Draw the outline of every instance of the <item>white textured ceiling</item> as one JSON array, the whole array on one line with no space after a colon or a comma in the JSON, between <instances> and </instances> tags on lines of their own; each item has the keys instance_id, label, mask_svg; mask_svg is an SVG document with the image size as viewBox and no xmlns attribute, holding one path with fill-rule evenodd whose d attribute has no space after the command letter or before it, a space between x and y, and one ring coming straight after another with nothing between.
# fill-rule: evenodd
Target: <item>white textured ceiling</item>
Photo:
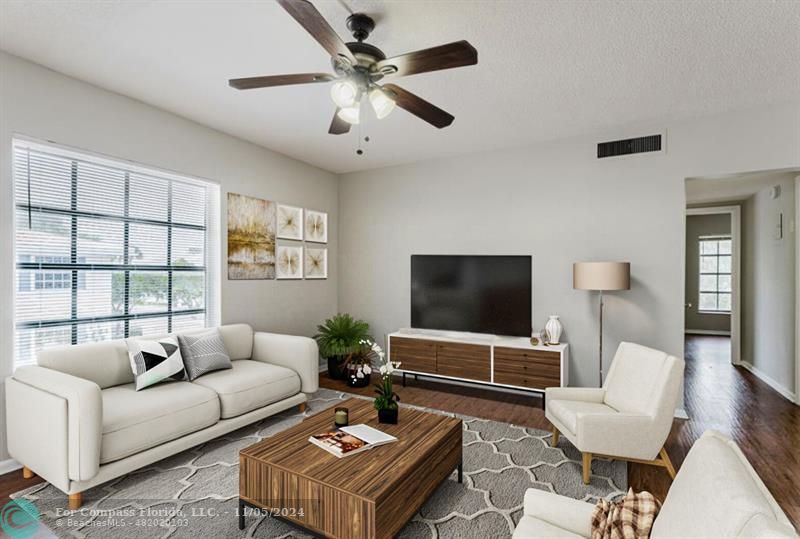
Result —
<instances>
[{"instance_id":1,"label":"white textured ceiling","mask_svg":"<svg viewBox=\"0 0 800 539\"><path fill-rule=\"evenodd\" d=\"M325 83L240 92L227 87L228 78L268 74L329 71L329 59L323 49L274 2L180 0L95 2L83 0L34 1L0 0L0 49L335 172L359 170L443 156L573 136L630 123L667 120L794 99L800 94L800 1L558 1L510 0L418 1L318 0L314 3L342 37L348 37L344 22L348 8L375 16L378 25L369 40L389 56L467 38L479 51L479 65L397 79L398 84L456 115L454 125L439 131L399 109L382 122L368 117L360 132L371 137L364 156L356 156L357 129L339 137L326 134L334 108Z\"/></svg>"}]
</instances>

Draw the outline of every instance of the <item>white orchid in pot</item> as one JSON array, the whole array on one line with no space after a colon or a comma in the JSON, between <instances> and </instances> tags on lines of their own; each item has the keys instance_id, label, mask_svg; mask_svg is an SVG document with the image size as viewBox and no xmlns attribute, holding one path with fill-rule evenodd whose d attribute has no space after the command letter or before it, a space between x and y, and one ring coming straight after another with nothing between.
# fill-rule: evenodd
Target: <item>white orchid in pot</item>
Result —
<instances>
[{"instance_id":1,"label":"white orchid in pot","mask_svg":"<svg viewBox=\"0 0 800 539\"><path fill-rule=\"evenodd\" d=\"M345 371L347 384L351 387L365 387L369 384L372 371L372 361L378 356L374 349L377 345L372 341L368 339L361 339L358 343L358 348L351 354L347 358L345 362Z\"/></svg>"},{"instance_id":2,"label":"white orchid in pot","mask_svg":"<svg viewBox=\"0 0 800 539\"><path fill-rule=\"evenodd\" d=\"M371 351L379 358L379 370L381 377L380 383L375 385L377 396L374 401L374 406L378 412L379 422L396 424L398 420L399 402L400 398L393 390L393 383L392 376L395 370L400 367L400 362L394 362L388 361L384 352L379 345L373 342L371 345Z\"/></svg>"}]
</instances>

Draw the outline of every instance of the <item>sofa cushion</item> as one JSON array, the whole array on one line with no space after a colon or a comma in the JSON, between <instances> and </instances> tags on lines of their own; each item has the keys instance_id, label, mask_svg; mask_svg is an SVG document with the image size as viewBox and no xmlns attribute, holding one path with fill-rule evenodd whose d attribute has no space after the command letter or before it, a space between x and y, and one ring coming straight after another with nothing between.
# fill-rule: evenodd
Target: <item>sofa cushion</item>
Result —
<instances>
[{"instance_id":1,"label":"sofa cushion","mask_svg":"<svg viewBox=\"0 0 800 539\"><path fill-rule=\"evenodd\" d=\"M101 389L133 382L134 378L130 365L126 344L124 338L100 342L48 347L37 352L37 365L55 370L95 382ZM248 359L252 357L253 347L253 328L247 324L220 325L219 330L231 359ZM181 332L181 334L194 335L208 330L206 329ZM165 335L149 335L144 338L157 339Z\"/></svg>"},{"instance_id":2,"label":"sofa cushion","mask_svg":"<svg viewBox=\"0 0 800 539\"><path fill-rule=\"evenodd\" d=\"M183 361L189 380L192 381L203 375L213 371L232 368L231 359L218 329L214 328L206 332L195 335L178 335Z\"/></svg>"},{"instance_id":3,"label":"sofa cushion","mask_svg":"<svg viewBox=\"0 0 800 539\"><path fill-rule=\"evenodd\" d=\"M117 460L213 425L219 420L219 400L216 393L204 387L187 382L174 382L153 386L144 391L136 391L134 384L121 385L102 390L103 412L100 460L101 464Z\"/></svg>"},{"instance_id":4,"label":"sofa cushion","mask_svg":"<svg viewBox=\"0 0 800 539\"><path fill-rule=\"evenodd\" d=\"M184 380L186 376L177 337L165 337L157 340L139 339L127 339L126 342L132 371L135 377L135 386L137 391L159 383L167 381Z\"/></svg>"},{"instance_id":5,"label":"sofa cushion","mask_svg":"<svg viewBox=\"0 0 800 539\"><path fill-rule=\"evenodd\" d=\"M298 374L290 369L253 360L237 360L232 362L232 369L213 372L199 378L192 383L213 390L219 397L222 418L232 418L299 393L301 384Z\"/></svg>"},{"instance_id":6,"label":"sofa cushion","mask_svg":"<svg viewBox=\"0 0 800 539\"><path fill-rule=\"evenodd\" d=\"M581 536L537 518L529 516L523 516L518 523L512 536L512 539L572 539L583 539L583 536Z\"/></svg>"},{"instance_id":7,"label":"sofa cushion","mask_svg":"<svg viewBox=\"0 0 800 539\"><path fill-rule=\"evenodd\" d=\"M765 486L734 442L713 431L707 431L692 447L672 484L659 514L652 528L651 539L661 539L677 537L714 538L759 537L793 537L793 531L790 523ZM768 525L764 522L765 517L773 522Z\"/></svg>"},{"instance_id":8,"label":"sofa cushion","mask_svg":"<svg viewBox=\"0 0 800 539\"><path fill-rule=\"evenodd\" d=\"M617 414L616 410L605 404L592 402L580 401L554 400L548 400L546 404L548 415L552 416L563 424L572 433L577 433L577 419L579 415L600 415Z\"/></svg>"}]
</instances>

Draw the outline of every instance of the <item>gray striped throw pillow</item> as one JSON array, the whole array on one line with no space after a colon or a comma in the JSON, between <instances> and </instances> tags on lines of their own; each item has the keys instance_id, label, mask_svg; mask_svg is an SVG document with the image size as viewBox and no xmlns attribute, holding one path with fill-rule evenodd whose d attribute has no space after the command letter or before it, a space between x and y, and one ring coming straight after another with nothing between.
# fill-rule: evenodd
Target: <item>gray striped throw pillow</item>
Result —
<instances>
[{"instance_id":1,"label":"gray striped throw pillow","mask_svg":"<svg viewBox=\"0 0 800 539\"><path fill-rule=\"evenodd\" d=\"M231 360L218 328L204 333L193 335L182 335L178 336L185 369L191 381L207 373L218 370L232 368Z\"/></svg>"}]
</instances>

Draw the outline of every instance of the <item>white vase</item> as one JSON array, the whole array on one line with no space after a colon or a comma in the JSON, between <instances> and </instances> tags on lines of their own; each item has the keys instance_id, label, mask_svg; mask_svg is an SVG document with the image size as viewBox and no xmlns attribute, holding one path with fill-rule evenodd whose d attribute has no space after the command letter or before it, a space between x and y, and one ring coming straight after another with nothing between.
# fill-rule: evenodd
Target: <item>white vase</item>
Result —
<instances>
[{"instance_id":1,"label":"white vase","mask_svg":"<svg viewBox=\"0 0 800 539\"><path fill-rule=\"evenodd\" d=\"M555 315L551 315L545 327L546 332L548 341L551 344L559 344L560 339L563 329L563 327L559 320L559 316Z\"/></svg>"}]
</instances>

